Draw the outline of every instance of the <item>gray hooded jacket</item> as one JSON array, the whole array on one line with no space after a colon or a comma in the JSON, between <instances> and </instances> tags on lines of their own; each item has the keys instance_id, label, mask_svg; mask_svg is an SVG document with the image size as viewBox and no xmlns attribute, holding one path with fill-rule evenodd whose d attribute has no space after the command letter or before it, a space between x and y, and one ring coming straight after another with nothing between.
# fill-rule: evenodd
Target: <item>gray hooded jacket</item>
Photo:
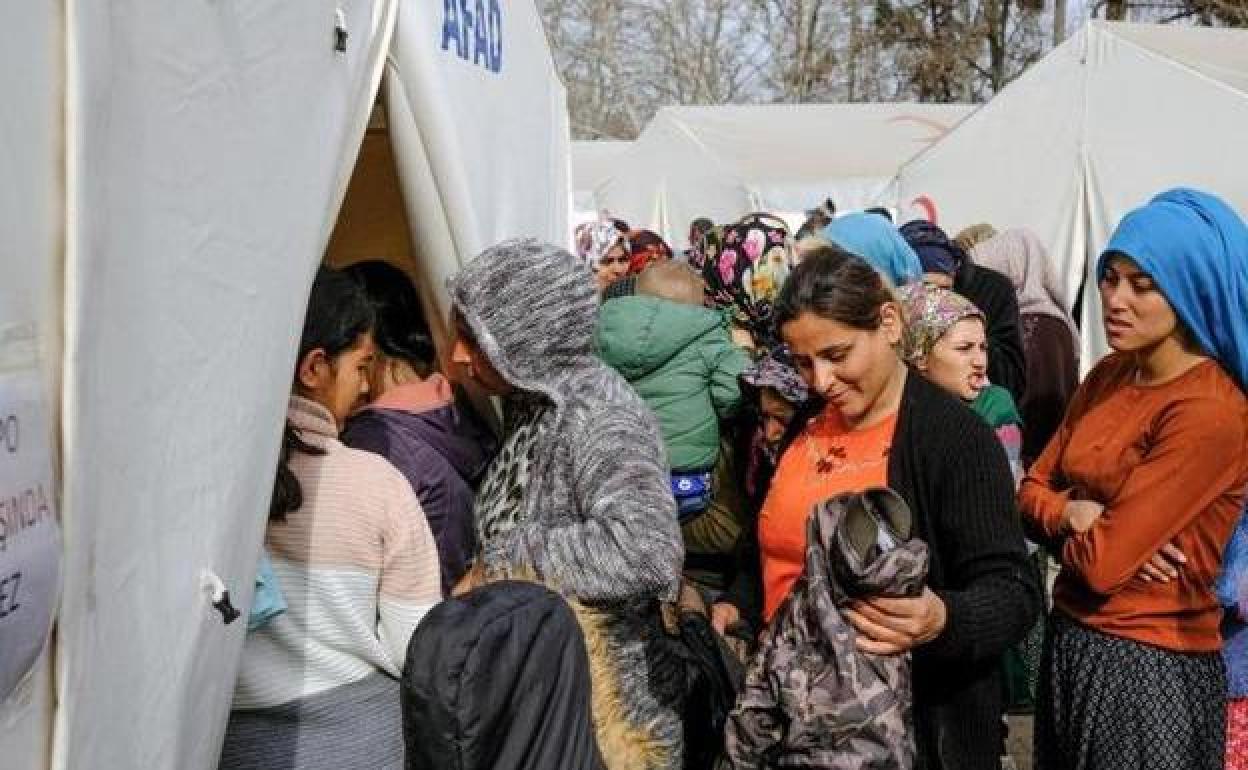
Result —
<instances>
[{"instance_id":1,"label":"gray hooded jacket","mask_svg":"<svg viewBox=\"0 0 1248 770\"><path fill-rule=\"evenodd\" d=\"M536 578L587 605L608 611L608 645L617 675L619 705L641 739L651 742L655 768L679 767L681 747L677 705L655 673L664 668L660 661L658 601L676 598L684 552L661 437L656 420L625 380L593 356L593 343L598 317L598 298L590 271L570 253L531 238L504 242L485 251L448 283L453 305L498 373L519 392L541 395L552 404L531 467L518 524L497 542L480 543L487 570L503 574L532 572Z\"/></svg>"}]
</instances>

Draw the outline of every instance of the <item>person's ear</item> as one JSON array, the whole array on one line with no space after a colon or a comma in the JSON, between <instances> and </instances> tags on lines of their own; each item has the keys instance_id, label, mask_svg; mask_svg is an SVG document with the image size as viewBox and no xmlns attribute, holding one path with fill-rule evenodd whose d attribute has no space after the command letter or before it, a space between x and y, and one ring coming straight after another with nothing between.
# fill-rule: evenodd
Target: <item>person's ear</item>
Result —
<instances>
[{"instance_id":1,"label":"person's ear","mask_svg":"<svg viewBox=\"0 0 1248 770\"><path fill-rule=\"evenodd\" d=\"M323 388L331 374L330 360L325 350L321 348L316 348L305 354L298 364L297 371L297 380L303 388L314 391Z\"/></svg>"},{"instance_id":2,"label":"person's ear","mask_svg":"<svg viewBox=\"0 0 1248 770\"><path fill-rule=\"evenodd\" d=\"M913 361L913 365L919 372L927 372L929 369L928 356L925 355Z\"/></svg>"},{"instance_id":3,"label":"person's ear","mask_svg":"<svg viewBox=\"0 0 1248 770\"><path fill-rule=\"evenodd\" d=\"M896 347L900 345L904 328L904 324L899 306L893 302L887 302L881 307L880 314L881 318L880 329L885 333L886 339L891 346Z\"/></svg>"}]
</instances>

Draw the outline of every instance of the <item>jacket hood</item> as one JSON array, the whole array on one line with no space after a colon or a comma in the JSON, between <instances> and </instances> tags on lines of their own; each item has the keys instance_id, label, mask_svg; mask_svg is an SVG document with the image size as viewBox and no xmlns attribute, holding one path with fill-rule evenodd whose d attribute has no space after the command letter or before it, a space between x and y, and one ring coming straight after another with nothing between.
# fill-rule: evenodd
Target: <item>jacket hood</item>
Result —
<instances>
[{"instance_id":1,"label":"jacket hood","mask_svg":"<svg viewBox=\"0 0 1248 770\"><path fill-rule=\"evenodd\" d=\"M631 296L612 300L602 305L597 336L598 351L603 360L631 381L644 377L661 368L704 336L726 326L726 319L721 311L645 296Z\"/></svg>"},{"instance_id":2,"label":"jacket hood","mask_svg":"<svg viewBox=\"0 0 1248 770\"><path fill-rule=\"evenodd\" d=\"M453 306L475 336L477 344L501 376L517 390L545 394L560 406L562 385L579 373L598 366L593 351L599 300L592 273L582 262L565 250L532 238L508 240L484 251L447 283Z\"/></svg>"},{"instance_id":3,"label":"jacket hood","mask_svg":"<svg viewBox=\"0 0 1248 770\"><path fill-rule=\"evenodd\" d=\"M591 715L591 679L586 647L573 612L559 596L537 584L507 581L490 584L461 597L448 599L428 613L411 638L403 680L403 713L408 769L499 770L603 770Z\"/></svg>"}]
</instances>

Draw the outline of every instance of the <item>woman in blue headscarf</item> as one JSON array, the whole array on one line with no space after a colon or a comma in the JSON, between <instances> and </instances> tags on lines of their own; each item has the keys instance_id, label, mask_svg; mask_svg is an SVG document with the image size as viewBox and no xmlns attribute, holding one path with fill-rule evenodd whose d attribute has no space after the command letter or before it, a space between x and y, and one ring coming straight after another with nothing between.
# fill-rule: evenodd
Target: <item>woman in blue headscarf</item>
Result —
<instances>
[{"instance_id":1,"label":"woman in blue headscarf","mask_svg":"<svg viewBox=\"0 0 1248 770\"><path fill-rule=\"evenodd\" d=\"M1177 188L1125 216L1097 264L1107 339L1114 351L1093 370L1074 397L1059 432L1033 466L1020 491L1020 506L1032 537L1044 541L1061 562L1040 676L1035 733L1038 770L1221 770L1224 757L1227 683L1221 655L1220 607L1212 586L1222 566L1223 551L1242 513L1248 475L1248 227L1225 203L1206 193Z\"/></svg>"},{"instance_id":2,"label":"woman in blue headscarf","mask_svg":"<svg viewBox=\"0 0 1248 770\"><path fill-rule=\"evenodd\" d=\"M822 232L823 237L840 247L861 257L897 287L920 280L923 276L923 267L917 254L887 218L875 213L860 212L851 214L835 219Z\"/></svg>"}]
</instances>

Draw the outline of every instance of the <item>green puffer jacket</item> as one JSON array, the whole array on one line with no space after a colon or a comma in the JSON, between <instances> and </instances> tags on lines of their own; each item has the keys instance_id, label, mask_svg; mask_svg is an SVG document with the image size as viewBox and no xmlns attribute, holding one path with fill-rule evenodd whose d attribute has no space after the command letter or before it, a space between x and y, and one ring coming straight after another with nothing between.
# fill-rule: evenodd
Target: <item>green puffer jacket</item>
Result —
<instances>
[{"instance_id":1,"label":"green puffer jacket","mask_svg":"<svg viewBox=\"0 0 1248 770\"><path fill-rule=\"evenodd\" d=\"M708 471L715 465L720 443L719 420L736 412L741 400L739 377L750 361L747 353L733 344L729 334L727 316L720 311L639 295L611 299L601 307L597 340L600 357L626 379L658 417L673 471Z\"/></svg>"}]
</instances>

